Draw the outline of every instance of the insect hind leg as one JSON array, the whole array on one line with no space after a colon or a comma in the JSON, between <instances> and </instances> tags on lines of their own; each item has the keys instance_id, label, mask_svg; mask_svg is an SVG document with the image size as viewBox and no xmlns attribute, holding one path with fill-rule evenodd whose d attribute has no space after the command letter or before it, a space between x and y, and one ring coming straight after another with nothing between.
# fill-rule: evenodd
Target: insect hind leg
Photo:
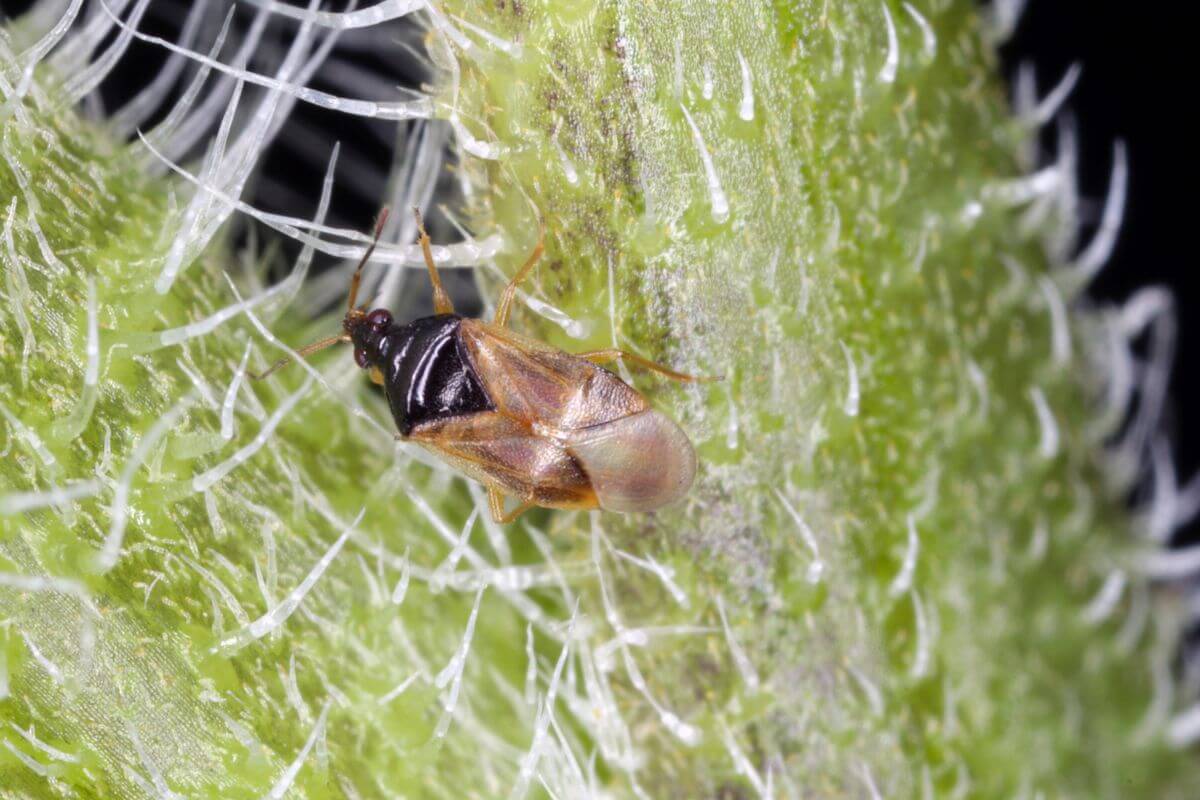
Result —
<instances>
[{"instance_id":1,"label":"insect hind leg","mask_svg":"<svg viewBox=\"0 0 1200 800\"><path fill-rule=\"evenodd\" d=\"M518 286L527 279L541 258L544 252L544 223L539 222L539 231L538 240L533 250L525 263L510 281L503 291L497 304L494 324L505 328Z\"/></svg>"},{"instance_id":2,"label":"insect hind leg","mask_svg":"<svg viewBox=\"0 0 1200 800\"><path fill-rule=\"evenodd\" d=\"M679 372L632 353L616 349L605 349L576 354L577 357L582 358L596 364L604 364L620 360L657 373L677 382L692 383L703 383L721 381L722 377L696 376Z\"/></svg>"},{"instance_id":3,"label":"insect hind leg","mask_svg":"<svg viewBox=\"0 0 1200 800\"><path fill-rule=\"evenodd\" d=\"M498 524L507 524L513 522L526 511L533 507L535 503L531 501L522 502L511 511L506 513L504 509L504 495L497 489L488 486L487 492L488 496L489 509L493 519Z\"/></svg>"}]
</instances>

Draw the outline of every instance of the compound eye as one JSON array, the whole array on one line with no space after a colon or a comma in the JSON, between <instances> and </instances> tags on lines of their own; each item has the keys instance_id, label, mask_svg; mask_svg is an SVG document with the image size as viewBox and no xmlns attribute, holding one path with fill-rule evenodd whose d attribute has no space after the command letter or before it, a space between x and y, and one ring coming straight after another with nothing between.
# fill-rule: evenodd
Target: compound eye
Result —
<instances>
[{"instance_id":1,"label":"compound eye","mask_svg":"<svg viewBox=\"0 0 1200 800\"><path fill-rule=\"evenodd\" d=\"M366 351L362 348L356 347L354 351L354 359L356 364L363 369L367 369L369 365L368 357Z\"/></svg>"},{"instance_id":2,"label":"compound eye","mask_svg":"<svg viewBox=\"0 0 1200 800\"><path fill-rule=\"evenodd\" d=\"M392 321L392 316L388 310L384 309L373 309L367 316L367 323L373 328L377 330L385 328L391 325Z\"/></svg>"}]
</instances>

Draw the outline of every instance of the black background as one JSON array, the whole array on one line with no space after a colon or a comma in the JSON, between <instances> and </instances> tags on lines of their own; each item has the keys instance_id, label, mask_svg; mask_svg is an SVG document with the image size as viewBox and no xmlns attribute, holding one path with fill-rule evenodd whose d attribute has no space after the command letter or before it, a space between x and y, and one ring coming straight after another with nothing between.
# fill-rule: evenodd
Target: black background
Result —
<instances>
[{"instance_id":1,"label":"black background","mask_svg":"<svg viewBox=\"0 0 1200 800\"><path fill-rule=\"evenodd\" d=\"M1197 185L1196 138L1184 121L1185 113L1195 113L1197 42L1186 3L1156 3L1143 9L1121 0L1030 0L1012 39L1002 49L1002 70L1011 78L1021 62L1034 65L1042 95L1077 61L1084 72L1065 108L1078 119L1080 154L1079 176L1085 219L1097 220L1108 185L1114 141L1121 139L1128 145L1130 176L1124 223L1113 257L1092 286L1092 296L1102 301L1121 301L1143 286L1162 283L1173 289L1181 328L1166 425L1172 438L1181 482L1200 470L1200 422L1188 414L1200 398L1200 323L1193 319L1200 297L1200 278L1195 256L1200 228L1195 218ZM286 206L297 198L314 198L321 172L296 166L314 163L313 152L295 153L295 143L284 142L270 154L256 203L270 210L307 211ZM383 186L348 186L340 179L329 223L366 229ZM154 47L136 45L103 90L115 103L142 85L165 55ZM172 25L188 8L187 2L155 0L141 29L169 36ZM366 142L366 161L387 164L386 131L360 137L344 129L345 120L336 120L328 138ZM300 103L295 112L311 131L323 128L319 115ZM28 0L0 0L0 11L15 16L28 6ZM1192 526L1179 537L1180 541L1200 541L1200 527ZM1052 152L1052 129L1044 143L1048 157ZM408 75L409 86L419 83L420 75ZM1081 241L1087 242L1092 231L1085 230Z\"/></svg>"},{"instance_id":2,"label":"black background","mask_svg":"<svg viewBox=\"0 0 1200 800\"><path fill-rule=\"evenodd\" d=\"M1093 219L1099 216L1111 172L1113 142L1119 138L1127 142L1130 168L1129 188L1123 226L1111 261L1092 285L1092 296L1118 302L1149 283L1170 286L1175 294L1180 336L1166 425L1174 442L1181 483L1200 469L1200 420L1189 415L1200 399L1200 322L1194 313L1200 305L1200 279L1196 255L1200 225L1196 219L1197 137L1182 120L1200 95L1195 86L1197 42L1190 32L1191 3L1154 3L1144 8L1117 0L1030 0L1014 37L1003 49L1005 73L1012 77L1019 62L1034 63L1043 95L1075 61L1083 66L1082 76L1066 107L1079 121L1081 192ZM1196 541L1200 532L1194 524L1178 536L1181 541Z\"/></svg>"}]
</instances>

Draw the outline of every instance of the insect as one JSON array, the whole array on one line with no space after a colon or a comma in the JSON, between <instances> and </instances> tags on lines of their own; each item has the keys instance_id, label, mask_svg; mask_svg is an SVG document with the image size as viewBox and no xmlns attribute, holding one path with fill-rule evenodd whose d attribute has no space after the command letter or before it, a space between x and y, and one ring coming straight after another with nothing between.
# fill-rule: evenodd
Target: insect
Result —
<instances>
[{"instance_id":1,"label":"insect","mask_svg":"<svg viewBox=\"0 0 1200 800\"><path fill-rule=\"evenodd\" d=\"M650 511L684 497L693 482L697 462L692 444L675 422L652 408L641 394L599 364L622 360L681 382L711 381L672 370L617 348L571 354L510 330L506 325L518 286L530 275L543 253L542 235L530 256L500 295L493 322L456 315L441 282L419 211L414 209L423 255L433 287L434 314L399 325L387 309L356 306L362 271L375 247L388 211L382 213L372 242L353 274L341 333L299 349L301 357L338 343L353 343L355 361L384 391L401 439L419 444L487 488L490 511L497 523L509 523L534 506L563 509L601 509L619 512ZM506 513L504 496L514 495L518 505ZM290 362L285 358L257 377L261 378Z\"/></svg>"}]
</instances>

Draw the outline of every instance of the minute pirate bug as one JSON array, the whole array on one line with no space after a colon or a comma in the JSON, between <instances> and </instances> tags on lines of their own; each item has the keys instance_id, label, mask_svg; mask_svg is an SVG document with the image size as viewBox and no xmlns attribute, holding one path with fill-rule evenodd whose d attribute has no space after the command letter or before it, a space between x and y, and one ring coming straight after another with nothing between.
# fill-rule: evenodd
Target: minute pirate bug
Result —
<instances>
[{"instance_id":1,"label":"minute pirate bug","mask_svg":"<svg viewBox=\"0 0 1200 800\"><path fill-rule=\"evenodd\" d=\"M650 407L645 397L600 365L621 359L683 383L711 380L677 372L617 348L570 354L506 328L517 287L529 276L543 254L542 232L534 250L500 295L493 322L458 316L443 288L419 211L414 208L420 243L433 288L434 315L397 325L387 309L366 310L356 305L363 268L374 250L389 211L382 211L372 242L352 275L342 333L303 347L296 353L302 357L341 342L353 343L355 361L385 392L401 440L415 442L486 487L491 514L497 523L508 523L533 506L630 512L654 510L682 498L693 482L697 459L691 442L674 421ZM504 494L516 496L519 505L507 513L504 509ZM260 380L291 361L286 357L255 378Z\"/></svg>"}]
</instances>

